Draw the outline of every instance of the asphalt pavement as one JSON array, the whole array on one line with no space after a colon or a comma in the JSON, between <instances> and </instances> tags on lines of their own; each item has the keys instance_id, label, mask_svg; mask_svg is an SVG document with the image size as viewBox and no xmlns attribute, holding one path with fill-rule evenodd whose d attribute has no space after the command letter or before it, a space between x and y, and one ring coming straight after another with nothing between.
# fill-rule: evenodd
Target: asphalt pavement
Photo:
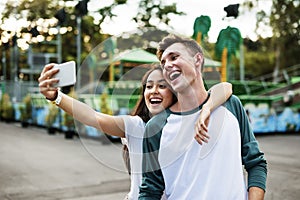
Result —
<instances>
[{"instance_id":1,"label":"asphalt pavement","mask_svg":"<svg viewBox=\"0 0 300 200\"><path fill-rule=\"evenodd\" d=\"M0 164L0 200L51 200L55 199L66 200L97 200L95 199L108 200L123 199L129 190L130 181L122 160L120 143L114 143L108 142L105 137L101 140L83 139L76 138L72 139L65 139L63 133L58 133L54 135L49 135L45 129L38 127L30 126L27 128L22 128L19 123L4 123L0 122L0 153L1 157Z\"/></svg>"},{"instance_id":2,"label":"asphalt pavement","mask_svg":"<svg viewBox=\"0 0 300 200\"><path fill-rule=\"evenodd\" d=\"M50 136L45 129L40 127L30 126L27 128L22 128L19 123L8 123L0 122L0 200L7 200L118 200L122 200L129 190L130 181L122 160L120 143L111 143L104 137L99 140L84 138L65 139L63 134L59 133ZM298 134L276 134L264 136L257 136L261 148L265 153L268 163L268 178L267 185L266 200L300 200L300 133Z\"/></svg>"}]
</instances>

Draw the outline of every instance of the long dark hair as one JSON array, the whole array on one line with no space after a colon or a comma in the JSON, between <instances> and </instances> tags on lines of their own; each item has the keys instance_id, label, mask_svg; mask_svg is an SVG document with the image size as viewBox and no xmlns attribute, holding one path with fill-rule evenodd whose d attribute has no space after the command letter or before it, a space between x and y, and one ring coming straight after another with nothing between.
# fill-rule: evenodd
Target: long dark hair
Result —
<instances>
[{"instance_id":1,"label":"long dark hair","mask_svg":"<svg viewBox=\"0 0 300 200\"><path fill-rule=\"evenodd\" d=\"M140 96L141 94L141 96L131 114L131 115L135 116L136 115L140 117L144 122L148 122L152 116L148 108L147 108L144 96L144 94L146 87L146 83L149 76L153 71L158 70L162 73L162 69L159 65L155 64L157 65L153 65L151 69L145 73L145 74L142 79L141 84L142 82L141 91ZM177 98L174 92L173 93L172 99L172 103L173 105L176 101L177 103Z\"/></svg>"}]
</instances>

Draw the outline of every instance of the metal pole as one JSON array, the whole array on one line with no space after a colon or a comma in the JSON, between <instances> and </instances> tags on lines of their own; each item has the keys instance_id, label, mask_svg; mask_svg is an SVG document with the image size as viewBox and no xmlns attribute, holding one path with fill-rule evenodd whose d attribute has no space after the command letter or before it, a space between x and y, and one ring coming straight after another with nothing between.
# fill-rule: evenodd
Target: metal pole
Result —
<instances>
[{"instance_id":1,"label":"metal pole","mask_svg":"<svg viewBox=\"0 0 300 200\"><path fill-rule=\"evenodd\" d=\"M4 49L2 52L2 57L3 71L3 80L6 81L6 52Z\"/></svg>"},{"instance_id":2,"label":"metal pole","mask_svg":"<svg viewBox=\"0 0 300 200\"><path fill-rule=\"evenodd\" d=\"M245 74L244 69L244 53L243 42L241 42L240 47L240 81L244 81Z\"/></svg>"},{"instance_id":3,"label":"metal pole","mask_svg":"<svg viewBox=\"0 0 300 200\"><path fill-rule=\"evenodd\" d=\"M62 44L60 30L60 25L57 26L58 31L57 38L57 63L61 63L62 61Z\"/></svg>"},{"instance_id":4,"label":"metal pole","mask_svg":"<svg viewBox=\"0 0 300 200\"><path fill-rule=\"evenodd\" d=\"M5 49L3 49L2 56L3 72L3 84L1 86L0 93L2 94L6 92L6 80L7 82L6 77L6 53Z\"/></svg>"},{"instance_id":5,"label":"metal pole","mask_svg":"<svg viewBox=\"0 0 300 200\"><path fill-rule=\"evenodd\" d=\"M77 16L76 18L77 26L77 32L78 30L77 39L77 87L80 88L81 83L79 70L81 59L81 16Z\"/></svg>"},{"instance_id":6,"label":"metal pole","mask_svg":"<svg viewBox=\"0 0 300 200\"><path fill-rule=\"evenodd\" d=\"M31 43L30 45L29 43L28 54L28 63L30 67L31 72L30 73L30 82L32 85L33 81L33 73L34 69L33 62L32 47Z\"/></svg>"},{"instance_id":7,"label":"metal pole","mask_svg":"<svg viewBox=\"0 0 300 200\"><path fill-rule=\"evenodd\" d=\"M9 58L10 66L9 64L10 68L9 77L11 81L14 80L14 71L13 67L12 67L14 63L13 60L14 56L12 55L14 54L13 50L13 46L11 46L10 50L9 48L10 60Z\"/></svg>"},{"instance_id":8,"label":"metal pole","mask_svg":"<svg viewBox=\"0 0 300 200\"><path fill-rule=\"evenodd\" d=\"M57 43L57 62L59 65L62 61L62 44L60 30L60 25L57 26L58 31L56 45ZM58 111L59 117L58 116L59 120L59 129L62 130L62 112L60 108Z\"/></svg>"},{"instance_id":9,"label":"metal pole","mask_svg":"<svg viewBox=\"0 0 300 200\"><path fill-rule=\"evenodd\" d=\"M14 70L14 81L17 82L18 80L18 48L16 38L15 39L15 44L13 46L13 64L14 68L13 66ZM16 36L17 35L13 36L16 37Z\"/></svg>"}]
</instances>

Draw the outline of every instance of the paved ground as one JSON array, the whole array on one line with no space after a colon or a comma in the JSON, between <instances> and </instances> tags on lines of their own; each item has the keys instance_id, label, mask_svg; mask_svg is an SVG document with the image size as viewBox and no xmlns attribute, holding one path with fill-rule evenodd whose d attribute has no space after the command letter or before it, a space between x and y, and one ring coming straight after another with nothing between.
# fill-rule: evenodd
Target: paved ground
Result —
<instances>
[{"instance_id":1,"label":"paved ground","mask_svg":"<svg viewBox=\"0 0 300 200\"><path fill-rule=\"evenodd\" d=\"M300 132L298 135L294 134L288 134L261 136L263 137L257 136L261 148L265 153L268 163L268 175L266 199L269 200L300 200Z\"/></svg>"},{"instance_id":2,"label":"paved ground","mask_svg":"<svg viewBox=\"0 0 300 200\"><path fill-rule=\"evenodd\" d=\"M23 128L17 123L6 124L0 121L0 200L7 200L106 200L116 200L123 199L129 188L129 177L126 172L124 166L121 156L121 145L117 143L109 143L87 139L80 139L66 140L62 134L48 135L45 129L30 126L27 130ZM290 135L279 135L257 136L261 149L265 152L269 165L269 173L267 187L266 200L296 200L300 199L300 135Z\"/></svg>"},{"instance_id":3,"label":"paved ground","mask_svg":"<svg viewBox=\"0 0 300 200\"><path fill-rule=\"evenodd\" d=\"M19 123L10 124L0 123L0 200L41 200L59 199L68 200L90 200L99 199L107 200L122 199L129 190L129 176L125 171L124 165L121 156L121 145L113 143L106 144L100 141L96 141L88 139L80 139L66 140L62 134L48 135L45 129L30 126L26 129L20 127Z\"/></svg>"}]
</instances>

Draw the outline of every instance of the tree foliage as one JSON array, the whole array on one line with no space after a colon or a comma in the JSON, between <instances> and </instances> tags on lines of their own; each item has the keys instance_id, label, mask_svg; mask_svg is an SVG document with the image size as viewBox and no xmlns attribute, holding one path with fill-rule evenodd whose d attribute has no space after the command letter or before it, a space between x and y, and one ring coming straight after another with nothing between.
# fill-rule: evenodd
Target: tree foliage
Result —
<instances>
[{"instance_id":1,"label":"tree foliage","mask_svg":"<svg viewBox=\"0 0 300 200\"><path fill-rule=\"evenodd\" d=\"M36 1L28 0L16 1L12 1L8 0L6 3L5 8L2 14L2 20L8 19L8 18L12 17L18 20L22 19L26 19L28 22L32 22L33 23L40 19L48 19L53 17L55 13L59 8L59 0L42 0Z\"/></svg>"},{"instance_id":2,"label":"tree foliage","mask_svg":"<svg viewBox=\"0 0 300 200\"><path fill-rule=\"evenodd\" d=\"M259 77L263 75L272 73L273 71L275 58L275 54L272 52L266 51L268 52L259 53L252 51L247 51L246 49L245 56L245 63L247 63L246 67L245 68L246 79L250 79L251 80L252 78Z\"/></svg>"},{"instance_id":3,"label":"tree foliage","mask_svg":"<svg viewBox=\"0 0 300 200\"><path fill-rule=\"evenodd\" d=\"M216 48L216 54L219 59L222 55L222 53L224 48L227 48L228 52L228 58L229 60L231 56L236 54L240 47L241 39L241 35L240 31L236 28L233 28L228 26L226 29L222 29L219 34L217 39Z\"/></svg>"},{"instance_id":4,"label":"tree foliage","mask_svg":"<svg viewBox=\"0 0 300 200\"><path fill-rule=\"evenodd\" d=\"M245 64L246 62L245 70L246 78L250 79L254 77L258 77L263 75L272 73L274 69L275 63L275 55L274 50L275 48L272 42L272 38L259 38L258 40L254 41L248 38L244 38L243 42L244 46Z\"/></svg>"},{"instance_id":5,"label":"tree foliage","mask_svg":"<svg viewBox=\"0 0 300 200\"><path fill-rule=\"evenodd\" d=\"M263 10L257 11L257 29L259 29L261 25L266 26L270 26L273 32L273 36L270 42L270 50L278 51L276 60L277 64L280 68L284 68L295 65L300 63L300 57L297 55L300 55L300 19L300 0L272 0L271 12L267 13ZM249 7L250 9L256 7L261 0L257 0L255 1L247 1L245 5Z\"/></svg>"},{"instance_id":6,"label":"tree foliage","mask_svg":"<svg viewBox=\"0 0 300 200\"><path fill-rule=\"evenodd\" d=\"M77 33L76 14L76 9L75 5L77 1L70 5L72 1L62 0L41 0L37 1L33 0L21 0L19 1L7 0L4 10L1 16L2 23L11 18L26 21L21 30L16 30L16 33L12 33L8 31L4 34L5 30L0 30L1 35L5 35L9 35L9 40L12 41L13 34L19 39L23 38L23 39L27 38L27 43L32 44L33 50L40 53L46 52L50 53L54 53L56 49L55 45L43 44L34 40L38 34L44 37L44 41L56 41L56 34L50 33L52 28L56 28L59 22L55 17L56 13L61 9L64 8L66 12L66 18L61 27L64 27L68 30L62 34L62 45L63 49L62 54L62 61L74 59L76 58L76 37ZM101 32L101 24L105 21L111 19L118 15L113 11L120 5L128 3L126 0L114 0L111 5L99 9L96 13L88 12L86 16L82 16L81 30L82 51L81 57L83 58L95 47L108 37L110 36ZM160 24L168 26L171 15L182 15L183 13L177 10L176 4L167 4L161 0L142 0L138 9L136 17L134 18L139 28L148 27L155 27ZM96 21L93 14L99 13L102 17L97 21ZM30 40L28 40L28 33L32 33L35 31ZM9 62L6 69L10 70Z\"/></svg>"},{"instance_id":7,"label":"tree foliage","mask_svg":"<svg viewBox=\"0 0 300 200\"><path fill-rule=\"evenodd\" d=\"M246 48L245 55L245 68L247 77L255 77L270 73L274 74L274 80L276 80L276 75L280 70L300 63L300 40L300 20L299 22L300 14L300 0L272 0L272 5L269 13L267 9L258 9L261 2L264 3L264 0L255 0L253 1L244 1L243 6L251 10L254 9L257 11L256 15L257 19L256 30L257 28L258 41L251 41L247 39L244 39L244 44ZM265 39L260 33L264 31L266 27L270 27L274 36Z\"/></svg>"},{"instance_id":8,"label":"tree foliage","mask_svg":"<svg viewBox=\"0 0 300 200\"><path fill-rule=\"evenodd\" d=\"M227 81L227 79L231 76L229 73L228 66L227 66L231 61L231 57L236 54L240 47L241 42L242 40L240 31L236 28L233 28L229 26L225 29L222 29L219 34L217 40L215 48L217 58L221 58L222 63L221 68L221 81Z\"/></svg>"},{"instance_id":9,"label":"tree foliage","mask_svg":"<svg viewBox=\"0 0 300 200\"><path fill-rule=\"evenodd\" d=\"M300 63L300 57L299 59L300 51L300 19L299 21L300 15L300 1L286 0L273 0L273 4L270 19L270 25L272 26L274 34L274 42L279 46L280 50L280 61L282 68L288 67Z\"/></svg>"},{"instance_id":10,"label":"tree foliage","mask_svg":"<svg viewBox=\"0 0 300 200\"><path fill-rule=\"evenodd\" d=\"M170 15L172 14L179 15L183 15L184 13L177 10L176 4L175 3L171 4L168 5L164 4L162 0L154 1L156 0L141 0L139 4L139 7L137 15L133 19L138 25L138 27L154 27L158 25L155 21L159 20L159 24L169 25L170 19Z\"/></svg>"},{"instance_id":11,"label":"tree foliage","mask_svg":"<svg viewBox=\"0 0 300 200\"><path fill-rule=\"evenodd\" d=\"M210 29L211 25L211 20L209 16L202 15L198 17L197 17L194 22L193 29L193 33L192 38L196 40L200 45L204 46L206 44L202 42L205 40L204 39L208 36L208 33Z\"/></svg>"}]
</instances>

